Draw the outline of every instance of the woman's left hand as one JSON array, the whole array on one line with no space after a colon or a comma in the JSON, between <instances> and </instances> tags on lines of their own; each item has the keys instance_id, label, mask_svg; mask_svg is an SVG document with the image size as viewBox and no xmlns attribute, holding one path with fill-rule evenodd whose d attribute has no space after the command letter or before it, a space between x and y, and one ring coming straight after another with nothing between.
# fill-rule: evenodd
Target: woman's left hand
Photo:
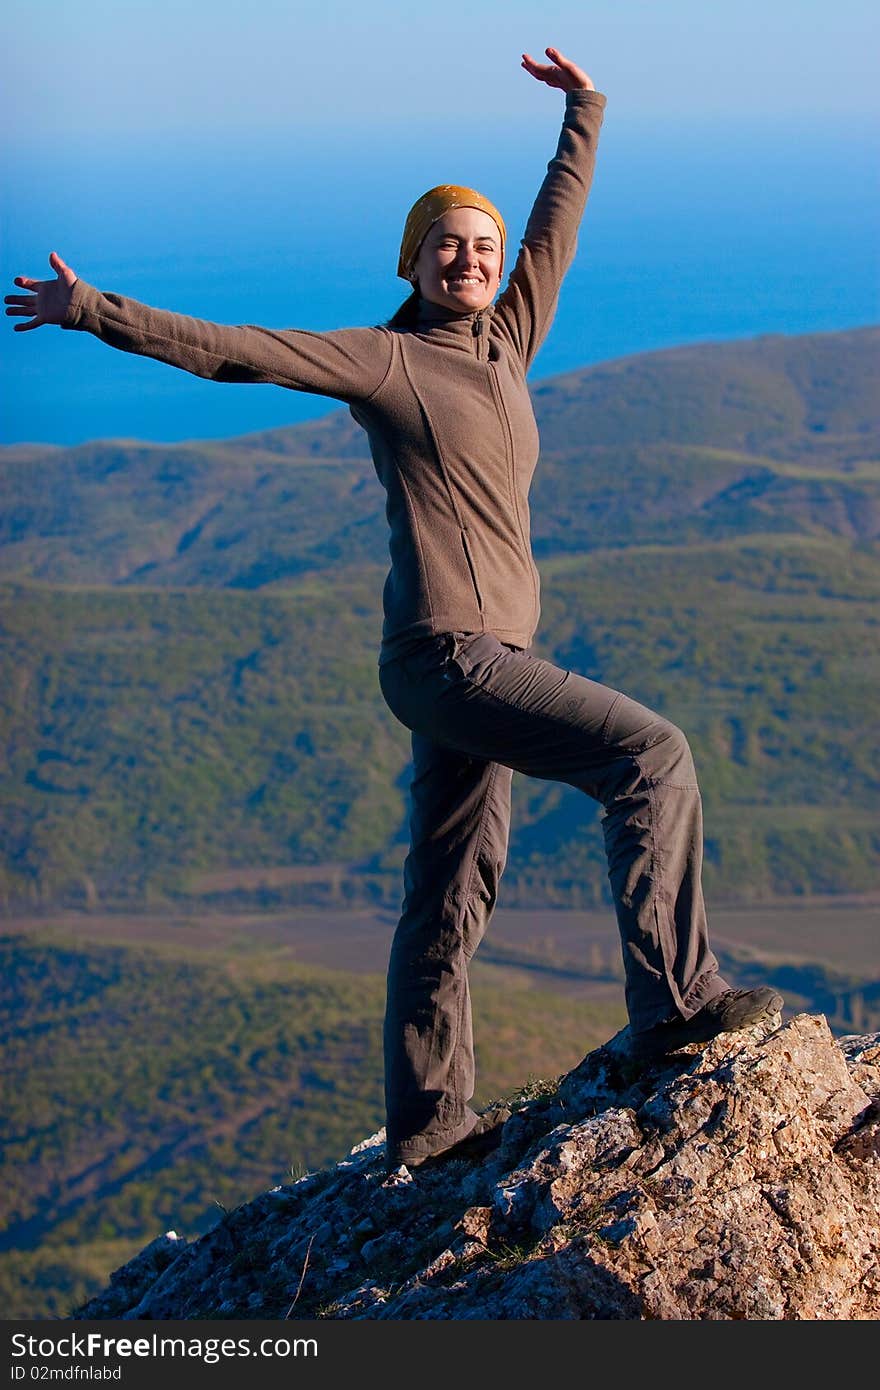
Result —
<instances>
[{"instance_id":1,"label":"woman's left hand","mask_svg":"<svg viewBox=\"0 0 880 1390\"><path fill-rule=\"evenodd\" d=\"M551 60L551 64L539 64L527 54L522 54L522 66L534 77L550 86L558 88L566 92L577 90L595 90L594 84L588 75L554 48L546 48L545 53Z\"/></svg>"}]
</instances>

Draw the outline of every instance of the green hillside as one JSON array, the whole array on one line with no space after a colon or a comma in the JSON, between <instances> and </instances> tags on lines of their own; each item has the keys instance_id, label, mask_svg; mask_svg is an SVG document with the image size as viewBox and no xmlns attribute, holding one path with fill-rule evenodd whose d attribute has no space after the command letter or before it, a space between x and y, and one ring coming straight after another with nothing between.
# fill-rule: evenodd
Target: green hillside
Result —
<instances>
[{"instance_id":1,"label":"green hillside","mask_svg":"<svg viewBox=\"0 0 880 1390\"><path fill-rule=\"evenodd\" d=\"M6 506L0 518L0 712L3 734L0 900L9 911L26 904L397 902L404 849L408 736L384 709L376 679L380 595L387 565L384 496L367 457L366 438L344 409L322 419L237 440L166 445L101 440L73 449L18 445L0 452ZM543 614L535 649L658 708L686 729L694 745L707 808L707 887L719 900L762 901L784 894L861 892L878 886L876 757L864 733L877 687L878 534L880 527L880 402L875 387L880 328L702 344L621 359L539 383L533 389L543 444L533 492L533 543L543 580ZM569 789L517 780L515 824L504 893L508 902L578 906L601 901L607 887L594 806Z\"/></svg>"},{"instance_id":2,"label":"green hillside","mask_svg":"<svg viewBox=\"0 0 880 1390\"><path fill-rule=\"evenodd\" d=\"M189 1237L214 1225L221 1211L306 1171L334 1163L384 1122L381 1046L384 977L305 967L289 959L282 948L255 948L252 942L221 940L214 952L188 943L195 929L184 921L169 925L162 940L136 949L99 945L74 932L0 936L6 1079L3 1133L5 1157L0 1214L0 1286L6 1318L61 1317L107 1282L109 1273L164 1230L174 1228ZM528 987L494 984L476 966L473 990L480 1078L477 1105L527 1084L530 1076L558 1076L624 1024L623 1006L546 997Z\"/></svg>"},{"instance_id":3,"label":"green hillside","mask_svg":"<svg viewBox=\"0 0 880 1390\"><path fill-rule=\"evenodd\" d=\"M270 593L7 584L0 589L0 712L6 756L0 775L3 804L2 887L7 911L31 904L134 905L144 903L400 902L400 867L405 850L408 735L383 704L375 673L381 569L309 577ZM866 891L878 887L877 767L873 740L863 737L880 675L877 613L880 561L873 551L833 537L755 537L746 542L631 548L542 560L544 616L538 650L659 710L689 731L706 807L706 887L716 900L761 901L780 895ZM504 902L579 907L604 900L606 873L596 805L572 789L518 777Z\"/></svg>"}]
</instances>

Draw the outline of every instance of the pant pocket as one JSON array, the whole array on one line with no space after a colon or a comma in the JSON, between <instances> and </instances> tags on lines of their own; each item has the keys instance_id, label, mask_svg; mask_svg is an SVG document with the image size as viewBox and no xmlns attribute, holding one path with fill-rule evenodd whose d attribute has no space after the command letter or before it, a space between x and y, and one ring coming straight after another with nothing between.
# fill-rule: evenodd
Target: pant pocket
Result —
<instances>
[{"instance_id":1,"label":"pant pocket","mask_svg":"<svg viewBox=\"0 0 880 1390\"><path fill-rule=\"evenodd\" d=\"M465 678L474 679L478 672L482 672L491 661L507 650L494 634L487 632L453 632L449 634L450 643L447 664L453 667Z\"/></svg>"}]
</instances>

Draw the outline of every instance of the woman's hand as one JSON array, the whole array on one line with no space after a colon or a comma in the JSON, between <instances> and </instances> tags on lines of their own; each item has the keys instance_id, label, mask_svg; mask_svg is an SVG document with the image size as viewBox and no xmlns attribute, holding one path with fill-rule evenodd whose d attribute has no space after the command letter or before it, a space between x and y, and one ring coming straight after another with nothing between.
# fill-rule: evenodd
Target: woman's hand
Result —
<instances>
[{"instance_id":1,"label":"woman's hand","mask_svg":"<svg viewBox=\"0 0 880 1390\"><path fill-rule=\"evenodd\" d=\"M40 281L21 276L14 278L14 284L34 293L26 295L7 295L4 302L12 307L6 309L7 316L32 318L30 322L14 325L14 331L25 331L47 324L60 324L65 316L71 300L72 290L77 278L76 274L61 258L57 253L51 252L48 262L57 273L56 280Z\"/></svg>"},{"instance_id":2,"label":"woman's hand","mask_svg":"<svg viewBox=\"0 0 880 1390\"><path fill-rule=\"evenodd\" d=\"M588 75L554 48L546 48L545 53L551 60L551 64L538 64L527 54L522 54L522 66L534 77L552 87L558 88L566 92L577 90L595 90L594 84Z\"/></svg>"}]
</instances>

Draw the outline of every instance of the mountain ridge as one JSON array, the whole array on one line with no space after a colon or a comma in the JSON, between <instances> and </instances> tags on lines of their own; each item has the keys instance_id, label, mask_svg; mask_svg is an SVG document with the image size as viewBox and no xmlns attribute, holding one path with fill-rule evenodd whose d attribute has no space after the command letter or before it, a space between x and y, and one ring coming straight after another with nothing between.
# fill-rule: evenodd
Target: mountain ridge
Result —
<instances>
[{"instance_id":1,"label":"mountain ridge","mask_svg":"<svg viewBox=\"0 0 880 1390\"><path fill-rule=\"evenodd\" d=\"M683 538L754 531L839 534L860 542L880 536L880 411L873 385L874 361L880 354L880 327L832 333L766 337L638 354L541 381L531 390L543 446L532 492L532 540L537 559L570 549L590 549L613 534L621 545L667 536L671 519L677 520ZM366 435L343 408L309 422L228 440L162 444L115 440L71 446L6 446L0 456L9 502L0 532L0 575L43 579L260 588L290 576L353 562L388 563L384 497L370 462Z\"/></svg>"}]
</instances>

